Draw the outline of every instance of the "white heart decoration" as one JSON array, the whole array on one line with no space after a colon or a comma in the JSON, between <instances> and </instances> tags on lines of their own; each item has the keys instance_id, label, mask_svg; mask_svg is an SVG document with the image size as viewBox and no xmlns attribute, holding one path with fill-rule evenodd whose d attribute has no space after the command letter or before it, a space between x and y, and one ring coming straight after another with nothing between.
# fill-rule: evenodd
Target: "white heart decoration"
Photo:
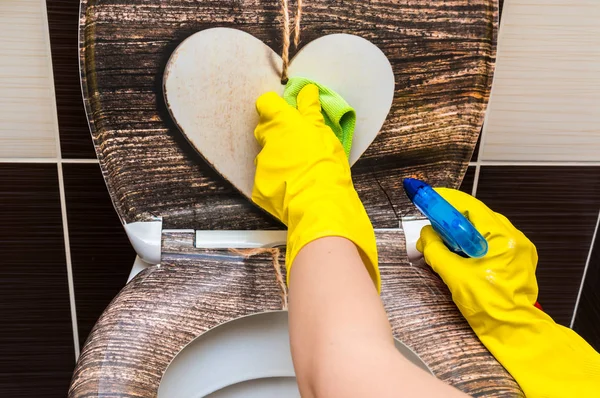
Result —
<instances>
[{"instance_id":1,"label":"white heart decoration","mask_svg":"<svg viewBox=\"0 0 600 398\"><path fill-rule=\"evenodd\" d=\"M188 140L216 171L226 178L247 197L251 197L255 171L254 160L260 149L253 135L258 119L254 103L263 92L274 91L282 95L284 88L280 81L281 57L255 37L242 31L228 28L212 28L194 34L181 43L170 57L163 80L165 100L172 117ZM304 46L290 62L289 77L300 76L316 81L336 91L356 110L357 118L349 164L354 164L375 138L383 125L392 104L395 83L391 65L380 49L366 39L346 34L333 34L318 38Z\"/></svg>"}]
</instances>

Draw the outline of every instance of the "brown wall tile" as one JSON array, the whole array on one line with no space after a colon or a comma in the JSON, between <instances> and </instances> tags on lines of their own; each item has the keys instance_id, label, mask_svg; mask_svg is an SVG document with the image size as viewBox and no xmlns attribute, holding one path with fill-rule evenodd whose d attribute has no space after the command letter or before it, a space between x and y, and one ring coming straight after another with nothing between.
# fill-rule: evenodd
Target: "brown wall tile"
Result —
<instances>
[{"instance_id":1,"label":"brown wall tile","mask_svg":"<svg viewBox=\"0 0 600 398\"><path fill-rule=\"evenodd\" d=\"M596 350L600 352L600 238L597 236L590 260L574 324L574 329L593 346Z\"/></svg>"},{"instance_id":2,"label":"brown wall tile","mask_svg":"<svg viewBox=\"0 0 600 398\"><path fill-rule=\"evenodd\" d=\"M82 346L95 323L104 309L125 284L136 255L131 246L112 204L99 168L98 164L63 164L70 242L80 343Z\"/></svg>"},{"instance_id":3,"label":"brown wall tile","mask_svg":"<svg viewBox=\"0 0 600 398\"><path fill-rule=\"evenodd\" d=\"M471 159L472 162L474 162L478 160L478 156L480 148L481 140L481 131L480 134L473 152Z\"/></svg>"},{"instance_id":4,"label":"brown wall tile","mask_svg":"<svg viewBox=\"0 0 600 398\"><path fill-rule=\"evenodd\" d=\"M460 190L469 194L471 195L474 182L475 173L476 167L474 166L469 166L461 184L459 188L459 190Z\"/></svg>"},{"instance_id":5,"label":"brown wall tile","mask_svg":"<svg viewBox=\"0 0 600 398\"><path fill-rule=\"evenodd\" d=\"M0 252L2 256L2 264L0 268L0 350L0 396L5 397L64 397L67 391L75 360L62 224L56 164L0 164Z\"/></svg>"},{"instance_id":6,"label":"brown wall tile","mask_svg":"<svg viewBox=\"0 0 600 398\"><path fill-rule=\"evenodd\" d=\"M558 167L535 166L523 167L507 167L488 166L481 168L477 196L494 210L505 215L532 240L538 249L539 259L537 272L539 288L539 301L546 311L558 322L564 325L569 325L571 320L600 205L600 167L576 167L572 166Z\"/></svg>"},{"instance_id":7,"label":"brown wall tile","mask_svg":"<svg viewBox=\"0 0 600 398\"><path fill-rule=\"evenodd\" d=\"M83 103L80 84L78 45L78 30L79 0L50 0L46 2L47 7L55 89L62 156L64 158L96 158L93 147Z\"/></svg>"}]
</instances>

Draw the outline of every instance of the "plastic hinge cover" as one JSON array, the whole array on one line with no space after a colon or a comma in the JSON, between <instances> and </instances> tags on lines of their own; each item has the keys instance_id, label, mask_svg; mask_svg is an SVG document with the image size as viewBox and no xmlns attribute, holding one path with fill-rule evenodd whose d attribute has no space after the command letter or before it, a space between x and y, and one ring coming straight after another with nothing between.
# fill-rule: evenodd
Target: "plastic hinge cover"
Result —
<instances>
[{"instance_id":1,"label":"plastic hinge cover","mask_svg":"<svg viewBox=\"0 0 600 398\"><path fill-rule=\"evenodd\" d=\"M432 224L426 219L415 219L411 220L402 220L402 228L404 231L407 256L412 263L418 262L422 259L423 255L416 248L416 244L420 236L420 232L423 227Z\"/></svg>"},{"instance_id":2,"label":"plastic hinge cover","mask_svg":"<svg viewBox=\"0 0 600 398\"><path fill-rule=\"evenodd\" d=\"M124 224L125 231L134 249L139 257L144 261L151 264L160 264L161 260L162 220L156 220L154 221L136 222Z\"/></svg>"}]
</instances>

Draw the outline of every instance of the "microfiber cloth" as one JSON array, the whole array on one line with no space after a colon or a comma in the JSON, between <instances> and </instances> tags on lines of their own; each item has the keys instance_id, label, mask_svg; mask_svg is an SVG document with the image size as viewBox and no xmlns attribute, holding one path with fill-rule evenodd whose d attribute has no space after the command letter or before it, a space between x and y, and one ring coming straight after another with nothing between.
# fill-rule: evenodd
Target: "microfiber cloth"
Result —
<instances>
[{"instance_id":1,"label":"microfiber cloth","mask_svg":"<svg viewBox=\"0 0 600 398\"><path fill-rule=\"evenodd\" d=\"M291 77L287 83L283 95L284 100L293 107L297 107L297 96L303 87L309 84L315 84L319 89L319 95L323 114L326 125L330 127L336 136L342 144L347 157L349 158L356 121L356 114L354 109L337 93L325 86L306 78L300 77Z\"/></svg>"}]
</instances>

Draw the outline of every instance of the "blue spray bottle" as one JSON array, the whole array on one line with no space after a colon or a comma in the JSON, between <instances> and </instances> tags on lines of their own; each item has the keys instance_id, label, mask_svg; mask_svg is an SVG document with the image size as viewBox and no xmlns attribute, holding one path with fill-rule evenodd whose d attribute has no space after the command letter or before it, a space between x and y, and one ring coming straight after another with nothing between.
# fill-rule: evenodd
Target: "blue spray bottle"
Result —
<instances>
[{"instance_id":1,"label":"blue spray bottle","mask_svg":"<svg viewBox=\"0 0 600 398\"><path fill-rule=\"evenodd\" d=\"M488 250L488 244L485 239L463 215L440 195L428 184L420 180L412 178L408 178L403 181L403 186L406 193L409 198L415 205L429 220L433 228L440 236L449 249L461 255L467 257L479 258L485 256Z\"/></svg>"}]
</instances>

